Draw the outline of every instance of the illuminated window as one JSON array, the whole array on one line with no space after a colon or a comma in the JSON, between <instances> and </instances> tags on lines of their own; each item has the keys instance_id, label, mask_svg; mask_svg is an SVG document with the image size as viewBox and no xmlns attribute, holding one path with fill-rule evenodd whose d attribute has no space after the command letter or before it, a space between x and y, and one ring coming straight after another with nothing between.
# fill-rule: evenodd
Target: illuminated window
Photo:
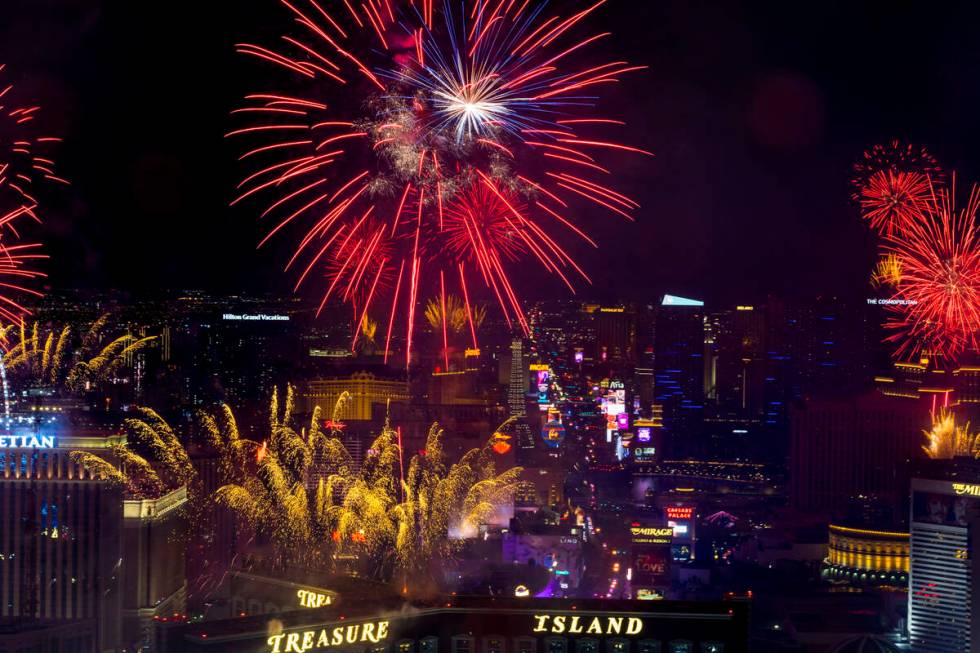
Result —
<instances>
[{"instance_id":1,"label":"illuminated window","mask_svg":"<svg viewBox=\"0 0 980 653\"><path fill-rule=\"evenodd\" d=\"M662 653L662 646L660 640L646 639L638 641L637 648L638 653Z\"/></svg>"},{"instance_id":2,"label":"illuminated window","mask_svg":"<svg viewBox=\"0 0 980 653\"><path fill-rule=\"evenodd\" d=\"M438 653L438 637L430 636L422 639L419 646L420 653Z\"/></svg>"},{"instance_id":3,"label":"illuminated window","mask_svg":"<svg viewBox=\"0 0 980 653\"><path fill-rule=\"evenodd\" d=\"M566 653L567 649L567 642L565 638L557 637L550 637L545 640L546 644L545 649L546 653Z\"/></svg>"},{"instance_id":4,"label":"illuminated window","mask_svg":"<svg viewBox=\"0 0 980 653\"><path fill-rule=\"evenodd\" d=\"M453 636L451 642L451 653L474 653L473 638L465 635Z\"/></svg>"},{"instance_id":5,"label":"illuminated window","mask_svg":"<svg viewBox=\"0 0 980 653\"><path fill-rule=\"evenodd\" d=\"M514 643L515 649L515 653L536 653L537 649L537 644L535 638L521 637L515 639Z\"/></svg>"},{"instance_id":6,"label":"illuminated window","mask_svg":"<svg viewBox=\"0 0 980 653\"><path fill-rule=\"evenodd\" d=\"M505 649L505 645L504 638L499 636L488 636L483 639L483 653L504 653Z\"/></svg>"},{"instance_id":7,"label":"illuminated window","mask_svg":"<svg viewBox=\"0 0 980 653\"><path fill-rule=\"evenodd\" d=\"M700 650L701 653L724 653L724 646L721 642L713 641L707 641L701 643Z\"/></svg>"},{"instance_id":8,"label":"illuminated window","mask_svg":"<svg viewBox=\"0 0 980 653\"><path fill-rule=\"evenodd\" d=\"M576 653L598 653L599 647L598 640L591 638L581 638L576 640L575 646Z\"/></svg>"},{"instance_id":9,"label":"illuminated window","mask_svg":"<svg viewBox=\"0 0 980 653\"><path fill-rule=\"evenodd\" d=\"M398 653L414 653L414 640L400 640L397 645L397 649Z\"/></svg>"},{"instance_id":10,"label":"illuminated window","mask_svg":"<svg viewBox=\"0 0 980 653\"><path fill-rule=\"evenodd\" d=\"M693 642L686 640L674 640L668 644L668 653L694 653L694 647Z\"/></svg>"},{"instance_id":11,"label":"illuminated window","mask_svg":"<svg viewBox=\"0 0 980 653\"><path fill-rule=\"evenodd\" d=\"M629 653L630 645L628 640L620 638L616 638L607 640L606 649L607 653Z\"/></svg>"}]
</instances>

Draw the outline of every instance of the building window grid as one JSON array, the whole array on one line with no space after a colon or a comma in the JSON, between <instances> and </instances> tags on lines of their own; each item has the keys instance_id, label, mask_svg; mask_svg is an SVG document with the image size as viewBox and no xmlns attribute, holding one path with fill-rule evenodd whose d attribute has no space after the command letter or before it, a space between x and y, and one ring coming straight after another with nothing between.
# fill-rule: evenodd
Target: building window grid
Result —
<instances>
[{"instance_id":1,"label":"building window grid","mask_svg":"<svg viewBox=\"0 0 980 653\"><path fill-rule=\"evenodd\" d=\"M548 637L545 641L545 653L567 653L567 640L562 637Z\"/></svg>"}]
</instances>

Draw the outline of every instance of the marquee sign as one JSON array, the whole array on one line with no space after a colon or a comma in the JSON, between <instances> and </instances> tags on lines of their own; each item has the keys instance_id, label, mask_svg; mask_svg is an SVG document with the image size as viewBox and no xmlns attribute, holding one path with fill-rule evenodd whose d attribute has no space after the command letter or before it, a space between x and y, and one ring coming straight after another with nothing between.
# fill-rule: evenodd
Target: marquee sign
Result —
<instances>
[{"instance_id":1,"label":"marquee sign","mask_svg":"<svg viewBox=\"0 0 980 653\"><path fill-rule=\"evenodd\" d=\"M534 615L535 624L531 632L558 634L566 633L571 634L628 635L638 635L643 629L643 620L636 617L591 617L584 615L558 615L542 614L544 615Z\"/></svg>"},{"instance_id":2,"label":"marquee sign","mask_svg":"<svg viewBox=\"0 0 980 653\"><path fill-rule=\"evenodd\" d=\"M980 485L959 483L952 483L952 488L957 495L963 495L976 496L980 497Z\"/></svg>"},{"instance_id":3,"label":"marquee sign","mask_svg":"<svg viewBox=\"0 0 980 653\"><path fill-rule=\"evenodd\" d=\"M308 608L318 608L332 603L332 598L329 594L308 590L302 589L297 591L297 596L301 607Z\"/></svg>"},{"instance_id":4,"label":"marquee sign","mask_svg":"<svg viewBox=\"0 0 980 653\"><path fill-rule=\"evenodd\" d=\"M634 544L670 544L673 536L673 528L669 526L661 527L634 525L631 528L631 539Z\"/></svg>"},{"instance_id":5,"label":"marquee sign","mask_svg":"<svg viewBox=\"0 0 980 653\"><path fill-rule=\"evenodd\" d=\"M279 634L270 636L266 641L269 647L269 653L304 653L308 651L361 643L377 643L388 638L389 632L389 620L381 620L372 622L297 632Z\"/></svg>"},{"instance_id":6,"label":"marquee sign","mask_svg":"<svg viewBox=\"0 0 980 653\"><path fill-rule=\"evenodd\" d=\"M690 506L668 506L665 510L666 514L669 519L680 519L684 520L693 518L694 508Z\"/></svg>"}]
</instances>

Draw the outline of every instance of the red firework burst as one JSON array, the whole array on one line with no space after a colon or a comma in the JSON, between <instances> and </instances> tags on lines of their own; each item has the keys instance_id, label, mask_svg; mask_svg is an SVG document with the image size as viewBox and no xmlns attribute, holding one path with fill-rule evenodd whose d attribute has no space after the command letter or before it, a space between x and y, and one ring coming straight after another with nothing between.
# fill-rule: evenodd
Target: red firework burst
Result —
<instances>
[{"instance_id":1,"label":"red firework burst","mask_svg":"<svg viewBox=\"0 0 980 653\"><path fill-rule=\"evenodd\" d=\"M955 183L952 190L940 189L930 196L927 211L907 224L895 235L888 239L885 248L896 256L901 266L901 280L898 286L893 307L896 316L885 324L895 332L888 339L899 344L895 356L912 359L925 352L952 361L968 347L976 347L980 323L980 245L976 225L976 216L980 203L980 189L974 187L965 208L957 209L954 203Z\"/></svg>"},{"instance_id":2,"label":"red firework burst","mask_svg":"<svg viewBox=\"0 0 980 653\"><path fill-rule=\"evenodd\" d=\"M930 194L930 179L919 172L905 172L889 170L874 173L869 179L867 185L860 190L860 202L863 216L881 236L891 236L915 219L925 210Z\"/></svg>"},{"instance_id":3,"label":"red firework burst","mask_svg":"<svg viewBox=\"0 0 980 653\"><path fill-rule=\"evenodd\" d=\"M40 135L32 128L40 107L29 105L18 105L13 102L13 84L0 85L0 319L18 323L29 311L22 303L24 297L41 296L38 291L26 286L26 282L46 276L33 268L39 259L48 258L40 252L40 244L21 242L24 222L40 222L37 212L39 205L34 188L41 182L48 181L68 183L55 174L53 161L48 153L50 147L61 139ZM0 73L6 67L0 63Z\"/></svg>"},{"instance_id":4,"label":"red firework burst","mask_svg":"<svg viewBox=\"0 0 980 653\"><path fill-rule=\"evenodd\" d=\"M853 176L851 182L854 189L852 196L854 200L861 201L865 189L871 186L873 177L879 172L908 173L916 173L930 179L935 184L939 185L945 182L945 175L936 158L924 147L906 143L896 139L886 144L877 144L864 152L862 158L852 166Z\"/></svg>"},{"instance_id":5,"label":"red firework burst","mask_svg":"<svg viewBox=\"0 0 980 653\"><path fill-rule=\"evenodd\" d=\"M596 91L640 67L621 62L584 63L583 52L609 33L580 33L602 0L568 16L546 15L543 1L469 0L464 5L432 0L357 0L328 9L316 0L282 3L300 24L300 34L284 36L283 50L242 43L238 50L280 66L311 84L307 92L255 94L239 112L257 121L228 135L263 138L240 159L263 162L239 186L241 193L233 203L261 194L272 195L261 214L278 216L266 239L294 225L301 235L287 269L297 269L297 288L320 268L327 278L320 309L332 298L353 306L356 319L372 310L388 312L386 357L396 319L406 324L406 360L410 360L412 336L420 288L470 297L471 291L496 298L505 318L526 331L528 326L506 266L528 257L573 289L572 277L587 278L559 241L567 235L593 241L568 218L576 202L591 202L630 220L638 204L600 180L611 173L600 159L605 153L645 151L589 133L621 128L622 122L593 114Z\"/></svg>"},{"instance_id":6,"label":"red firework burst","mask_svg":"<svg viewBox=\"0 0 980 653\"><path fill-rule=\"evenodd\" d=\"M499 195L493 192L484 184L478 184L458 194L446 209L444 217L444 230L448 252L461 263L466 262L475 264L485 271L485 262L499 258L510 261L517 260L526 250L524 237L520 235L521 228L513 218L514 212L525 214L528 208L518 197L503 192Z\"/></svg>"}]
</instances>

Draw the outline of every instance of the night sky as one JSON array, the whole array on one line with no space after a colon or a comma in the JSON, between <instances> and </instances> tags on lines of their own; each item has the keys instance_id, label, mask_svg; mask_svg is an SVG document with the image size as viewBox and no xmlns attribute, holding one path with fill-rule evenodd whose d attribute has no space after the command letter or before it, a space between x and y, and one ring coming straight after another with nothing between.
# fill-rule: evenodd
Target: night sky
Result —
<instances>
[{"instance_id":1,"label":"night sky","mask_svg":"<svg viewBox=\"0 0 980 653\"><path fill-rule=\"evenodd\" d=\"M601 242L600 251L582 251L581 259L596 284L582 296L646 299L663 290L727 302L758 300L766 295L864 294L875 246L849 198L848 166L868 145L897 137L926 145L964 186L979 175L980 42L975 35L979 9L939 3L814 2L694 2L690 0L612 0L596 22L617 34L607 51L652 67L626 81L602 103L606 113L618 112L630 123L633 143L654 151L657 158L628 157L615 163L622 189L643 204L634 225L607 214L580 215ZM58 171L74 185L49 189L46 231L39 234L50 245L53 286L109 286L138 292L170 287L289 292L293 281L279 273L288 241L257 253L255 246L263 232L254 207L227 209L239 172L236 149L222 138L234 123L228 115L245 93L273 89L287 74L233 52L236 40L271 44L291 26L286 10L274 0L173 0L168 2L73 0L4 0L0 13L0 61L9 64L3 79L45 107L40 122L67 140L58 154ZM556 288L530 264L519 277L529 296L548 294Z\"/></svg>"}]
</instances>

